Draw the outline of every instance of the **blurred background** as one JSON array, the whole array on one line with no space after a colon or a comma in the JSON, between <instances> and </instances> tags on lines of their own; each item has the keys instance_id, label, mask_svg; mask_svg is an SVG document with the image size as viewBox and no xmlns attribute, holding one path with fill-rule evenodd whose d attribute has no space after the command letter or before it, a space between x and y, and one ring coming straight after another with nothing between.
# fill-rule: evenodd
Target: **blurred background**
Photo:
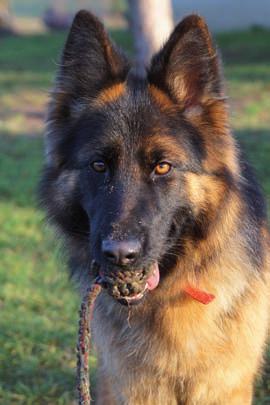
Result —
<instances>
[{"instance_id":1,"label":"blurred background","mask_svg":"<svg viewBox=\"0 0 270 405\"><path fill-rule=\"evenodd\" d=\"M223 56L231 114L231 123L235 133L255 168L266 194L269 206L270 194L270 0L218 0L128 0L54 0L0 0L0 403L4 405L13 404L74 404L76 359L75 352L79 300L75 291L68 281L64 264L51 231L43 222L43 213L37 208L35 192L43 159L43 134L48 92L52 85L61 49L75 11L81 8L89 9L100 16L107 26L116 42L139 60L147 60L150 51L163 41L173 24L186 14L196 11L206 18ZM270 404L270 361L266 360L264 376L257 384L255 405ZM95 383L95 357L91 356L92 379ZM158 36L158 30L164 37L154 41Z\"/></svg>"}]
</instances>

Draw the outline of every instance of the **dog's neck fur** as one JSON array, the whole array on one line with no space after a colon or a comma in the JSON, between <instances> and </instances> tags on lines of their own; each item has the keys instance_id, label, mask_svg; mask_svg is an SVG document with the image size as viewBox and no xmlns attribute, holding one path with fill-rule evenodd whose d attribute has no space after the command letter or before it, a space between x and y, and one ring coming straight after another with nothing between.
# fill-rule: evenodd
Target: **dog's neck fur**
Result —
<instances>
[{"instance_id":1,"label":"dog's neck fur","mask_svg":"<svg viewBox=\"0 0 270 405\"><path fill-rule=\"evenodd\" d=\"M185 396L194 398L194 403L202 403L203 393L201 386L205 369L209 370L217 362L227 363L228 370L234 366L227 357L225 347L229 346L229 352L239 351L239 357L243 356L241 339L248 341L248 333L257 333L256 340L264 339L265 335L260 335L265 320L260 310L268 299L266 286L259 276L253 284L253 291L248 286L248 274L252 270L247 268L246 279L241 271L236 271L235 266L243 267L243 262L236 260L237 250L228 245L231 267L228 267L228 258L224 252L225 269L221 259L210 267L208 277L202 276L199 282L207 289L216 293L216 299L206 307L182 294L177 280L169 280L171 292L170 298L166 297L167 283L154 293L164 295L164 299L155 300L153 295L151 304L141 308L128 309L119 305L104 293L99 299L95 314L94 327L95 340L104 369L113 374L115 370L122 370L122 374L117 377L115 394L117 398L117 387L120 379L119 392L125 393L125 389L129 398L133 398L136 405L151 404L151 398L155 398L153 391L153 382L149 381L149 375L154 375L160 397L160 403L176 405L175 396L184 400ZM251 327L240 332L238 328L238 317L245 319ZM248 357L253 348L246 347L247 367L254 367L253 360ZM235 380L245 372L237 368ZM204 346L211 347L211 351L204 352ZM251 296L253 300L252 306L248 303ZM226 392L226 383L221 379L224 388ZM256 332L251 330L256 322ZM198 380L194 386L194 374ZM212 381L216 381L217 376L213 376ZM177 271L182 271L180 264ZM210 383L212 378L208 376Z\"/></svg>"}]
</instances>

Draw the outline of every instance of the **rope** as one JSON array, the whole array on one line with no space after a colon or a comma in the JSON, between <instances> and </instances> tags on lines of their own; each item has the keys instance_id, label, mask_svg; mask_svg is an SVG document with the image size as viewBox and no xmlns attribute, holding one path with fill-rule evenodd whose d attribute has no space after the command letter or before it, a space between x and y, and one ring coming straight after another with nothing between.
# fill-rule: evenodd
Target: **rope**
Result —
<instances>
[{"instance_id":1,"label":"rope","mask_svg":"<svg viewBox=\"0 0 270 405\"><path fill-rule=\"evenodd\" d=\"M91 328L90 323L92 319L94 304L96 299L102 288L97 277L95 281L87 291L82 301L80 312L79 326L77 348L77 379L78 401L78 405L90 405L91 397L90 393L89 370L89 354L91 346Z\"/></svg>"}]
</instances>

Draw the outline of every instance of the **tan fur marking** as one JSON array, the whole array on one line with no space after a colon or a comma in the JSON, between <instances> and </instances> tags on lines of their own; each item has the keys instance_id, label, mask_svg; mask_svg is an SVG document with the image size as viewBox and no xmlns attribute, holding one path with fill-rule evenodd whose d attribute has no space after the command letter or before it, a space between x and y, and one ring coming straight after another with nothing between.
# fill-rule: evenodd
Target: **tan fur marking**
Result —
<instances>
[{"instance_id":1,"label":"tan fur marking","mask_svg":"<svg viewBox=\"0 0 270 405\"><path fill-rule=\"evenodd\" d=\"M159 106L162 109L160 110L166 111L171 110L176 108L176 107L172 100L162 91L155 86L153 85L148 85L148 89L150 94L154 100Z\"/></svg>"},{"instance_id":2,"label":"tan fur marking","mask_svg":"<svg viewBox=\"0 0 270 405\"><path fill-rule=\"evenodd\" d=\"M124 94L126 90L125 85L124 83L119 83L107 88L100 93L94 103L97 107L102 107L107 104L115 102L116 100Z\"/></svg>"},{"instance_id":3,"label":"tan fur marking","mask_svg":"<svg viewBox=\"0 0 270 405\"><path fill-rule=\"evenodd\" d=\"M187 191L187 194L194 207L196 208L197 212L205 208L207 212L208 211L213 209L216 210L220 202L224 198L224 194L226 191L226 185L219 179L209 175L192 173L190 172L185 175Z\"/></svg>"},{"instance_id":4,"label":"tan fur marking","mask_svg":"<svg viewBox=\"0 0 270 405\"><path fill-rule=\"evenodd\" d=\"M145 142L144 147L145 155L150 154L152 150L155 150L160 148L165 150L163 151L168 154L167 158L170 159L176 158L179 162L183 163L188 161L188 157L184 149L179 147L179 143L173 138L167 137L165 133L166 132L162 133L162 128L157 128L154 130L158 133L151 135Z\"/></svg>"},{"instance_id":5,"label":"tan fur marking","mask_svg":"<svg viewBox=\"0 0 270 405\"><path fill-rule=\"evenodd\" d=\"M205 100L201 106L201 113L197 114L187 114L186 117L198 130L203 139L207 155L207 157L203 163L203 168L207 171L211 171L218 170L225 166L235 175L239 175L239 167L235 142L230 133L228 125L229 120L228 115L228 109L226 104L222 101L217 100L213 101Z\"/></svg>"}]
</instances>

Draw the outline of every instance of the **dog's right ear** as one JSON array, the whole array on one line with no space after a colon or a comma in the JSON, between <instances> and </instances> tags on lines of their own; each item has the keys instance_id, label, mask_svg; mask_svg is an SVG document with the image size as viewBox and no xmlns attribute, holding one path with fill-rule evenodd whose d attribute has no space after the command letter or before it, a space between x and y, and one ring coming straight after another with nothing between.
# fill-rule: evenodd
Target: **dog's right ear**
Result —
<instances>
[{"instance_id":1,"label":"dog's right ear","mask_svg":"<svg viewBox=\"0 0 270 405\"><path fill-rule=\"evenodd\" d=\"M56 91L68 95L74 100L82 98L85 99L93 99L101 89L117 82L124 80L128 69L128 63L125 57L116 48L109 38L102 23L94 16L90 12L82 10L75 17L68 36L63 53L59 72L57 80Z\"/></svg>"},{"instance_id":2,"label":"dog's right ear","mask_svg":"<svg viewBox=\"0 0 270 405\"><path fill-rule=\"evenodd\" d=\"M52 92L50 104L47 119L46 144L46 156L48 165L56 167L63 163L63 154L59 148L63 143L63 139L68 137L69 129L74 121L81 117L85 110L89 109L90 105L96 98L101 90L124 81L129 69L129 65L126 59L110 40L105 30L103 25L97 18L87 11L80 11L75 17L66 42L62 56L55 86Z\"/></svg>"}]
</instances>

